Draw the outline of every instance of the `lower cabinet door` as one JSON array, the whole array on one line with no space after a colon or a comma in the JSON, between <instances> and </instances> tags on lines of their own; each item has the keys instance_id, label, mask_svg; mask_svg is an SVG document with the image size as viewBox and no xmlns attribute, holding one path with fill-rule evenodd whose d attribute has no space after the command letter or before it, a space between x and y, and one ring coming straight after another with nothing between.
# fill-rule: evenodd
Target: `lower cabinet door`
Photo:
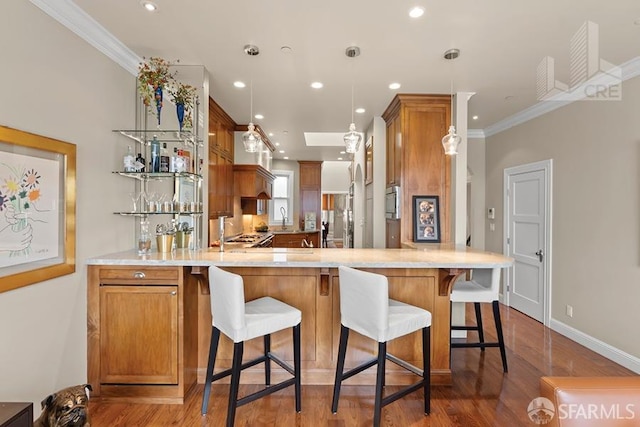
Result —
<instances>
[{"instance_id":1,"label":"lower cabinet door","mask_svg":"<svg viewBox=\"0 0 640 427\"><path fill-rule=\"evenodd\" d=\"M100 379L102 384L178 384L178 286L130 286L102 285L100 289L100 340L101 354Z\"/></svg>"}]
</instances>

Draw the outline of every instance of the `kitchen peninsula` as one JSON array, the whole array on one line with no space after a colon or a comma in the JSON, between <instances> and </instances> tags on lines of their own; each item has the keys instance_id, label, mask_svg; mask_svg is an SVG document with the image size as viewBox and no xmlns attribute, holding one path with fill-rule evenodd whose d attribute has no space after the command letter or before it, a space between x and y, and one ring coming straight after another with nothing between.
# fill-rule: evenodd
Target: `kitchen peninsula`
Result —
<instances>
[{"instance_id":1,"label":"kitchen peninsula","mask_svg":"<svg viewBox=\"0 0 640 427\"><path fill-rule=\"evenodd\" d=\"M428 309L433 314L432 333L431 375L433 384L451 383L449 360L449 294L454 279L472 268L507 268L513 261L501 255L474 250L463 246L431 245L427 248L410 249L240 248L219 252L218 248L196 251L182 250L138 256L134 251L112 254L88 260L88 379L94 389L94 395L113 400L130 399L137 402L182 403L186 394L193 385L204 381L211 328L210 304L208 290L207 266L215 265L243 276L247 301L268 294L302 310L302 368L304 384L333 384L340 325L338 266L345 265L383 274L389 277L390 297ZM390 343L389 352L420 366L420 337L412 334ZM353 345L359 350L348 356L347 364L352 366L375 355L376 344L353 333ZM289 334L284 331L272 336L272 350L286 359L292 358ZM232 343L221 340L216 369L230 367ZM389 364L386 384L404 384L414 379ZM247 383L261 383L264 375L259 367L244 374L241 381ZM261 351L261 339L246 345L245 358L253 357ZM351 384L374 384L375 372L352 379ZM274 369L274 377L283 374Z\"/></svg>"}]
</instances>

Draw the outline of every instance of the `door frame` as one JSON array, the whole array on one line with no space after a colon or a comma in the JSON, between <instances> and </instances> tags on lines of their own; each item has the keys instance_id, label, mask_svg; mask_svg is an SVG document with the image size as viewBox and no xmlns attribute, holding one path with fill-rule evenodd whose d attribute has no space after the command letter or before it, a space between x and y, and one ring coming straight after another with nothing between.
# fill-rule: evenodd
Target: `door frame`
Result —
<instances>
[{"instance_id":1,"label":"door frame","mask_svg":"<svg viewBox=\"0 0 640 427\"><path fill-rule=\"evenodd\" d=\"M543 262L544 266L543 289L543 322L544 326L550 327L551 316L552 262L552 199L552 183L553 159L548 159L541 161L525 164L504 169L503 182L503 211L505 214L503 225L503 254L509 257L510 247L508 241L511 216L509 209L509 193L510 179L512 175L542 170L544 172L545 184L545 206L544 219L545 223L544 238L545 241L543 250L545 254ZM509 275L505 274L503 280L503 303L509 307L509 295L505 288L512 285L509 282Z\"/></svg>"}]
</instances>

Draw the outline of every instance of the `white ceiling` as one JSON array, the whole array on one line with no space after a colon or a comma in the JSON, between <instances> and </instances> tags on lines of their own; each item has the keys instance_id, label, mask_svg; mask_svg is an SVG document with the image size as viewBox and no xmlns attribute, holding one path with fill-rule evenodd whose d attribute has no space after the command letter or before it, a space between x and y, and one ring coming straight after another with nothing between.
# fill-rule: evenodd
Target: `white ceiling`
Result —
<instances>
[{"instance_id":1,"label":"white ceiling","mask_svg":"<svg viewBox=\"0 0 640 427\"><path fill-rule=\"evenodd\" d=\"M264 120L255 120L286 153L273 156L302 160L337 160L341 147L304 146L304 133L334 132L340 135L346 132L351 121L351 86L353 81L356 107L364 107L367 113L354 115L357 128L361 132L371 123L372 117L381 115L396 93L450 93L451 89L476 93L469 102L469 129L484 129L537 104L536 93L536 69L546 55L555 58L556 79L569 82L569 55L571 38L586 20L599 25L599 56L616 66L627 63L640 55L640 0L551 0L529 1L499 0L413 0L409 1L355 0L344 1L256 0L217 1L191 0L154 0L159 9L152 13L146 12L138 0L75 0L76 4L140 57L159 56L169 60L179 59L181 64L203 64L210 73L210 94L238 124L249 122L249 88L238 89L233 86L235 80L253 81L253 112L264 114ZM414 5L422 5L427 12L419 19L409 18L408 11ZM460 48L461 56L453 61L443 60L443 53L450 48ZM345 49L353 44L361 48L361 55L356 58L346 58ZM249 57L242 50L247 43L260 47L259 56ZM390 82L400 82L402 86L397 92L387 89ZM310 87L312 81L322 81L325 88L317 90ZM291 53L282 53L281 46L291 46Z\"/></svg>"}]
</instances>

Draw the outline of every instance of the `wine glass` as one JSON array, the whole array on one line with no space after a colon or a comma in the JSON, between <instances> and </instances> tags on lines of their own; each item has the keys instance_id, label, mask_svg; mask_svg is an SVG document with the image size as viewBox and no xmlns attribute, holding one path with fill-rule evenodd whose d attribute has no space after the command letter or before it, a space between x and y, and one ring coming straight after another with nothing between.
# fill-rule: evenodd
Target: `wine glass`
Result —
<instances>
[{"instance_id":1,"label":"wine glass","mask_svg":"<svg viewBox=\"0 0 640 427\"><path fill-rule=\"evenodd\" d=\"M137 202L140 197L140 193L134 192L132 192L128 194L133 204L133 207L132 212L137 212Z\"/></svg>"}]
</instances>

